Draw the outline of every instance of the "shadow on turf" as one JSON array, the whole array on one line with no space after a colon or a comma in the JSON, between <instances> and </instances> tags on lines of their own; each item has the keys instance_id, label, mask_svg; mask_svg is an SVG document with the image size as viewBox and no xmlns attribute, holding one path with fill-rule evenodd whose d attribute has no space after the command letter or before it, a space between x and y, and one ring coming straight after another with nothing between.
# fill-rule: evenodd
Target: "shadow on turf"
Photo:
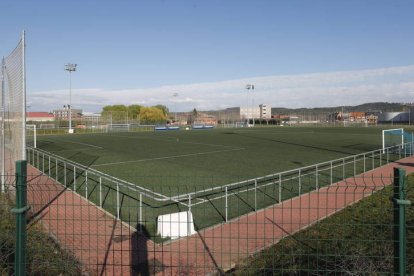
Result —
<instances>
[{"instance_id":1,"label":"shadow on turf","mask_svg":"<svg viewBox=\"0 0 414 276\"><path fill-rule=\"evenodd\" d=\"M77 151L79 152L76 152L67 159L72 160L89 168L99 159L99 156L88 154L81 152Z\"/></svg>"},{"instance_id":2,"label":"shadow on turf","mask_svg":"<svg viewBox=\"0 0 414 276\"><path fill-rule=\"evenodd\" d=\"M320 147L313 146L300 144L296 143L289 142L277 140L275 139L271 139L243 134L237 133L233 133L236 135L242 136L253 139L269 141L283 144L297 146L302 147L319 150L327 151L337 153L350 155L348 154L353 154L355 153L344 151L336 150Z\"/></svg>"},{"instance_id":3,"label":"shadow on turf","mask_svg":"<svg viewBox=\"0 0 414 276\"><path fill-rule=\"evenodd\" d=\"M130 244L130 267L131 269L130 276L134 276L143 275L141 276L153 275L162 272L164 269L164 265L158 260L154 258L148 260L148 243L150 240L150 235L148 231L144 225L138 223L136 227L137 231L136 231L131 235Z\"/></svg>"}]
</instances>

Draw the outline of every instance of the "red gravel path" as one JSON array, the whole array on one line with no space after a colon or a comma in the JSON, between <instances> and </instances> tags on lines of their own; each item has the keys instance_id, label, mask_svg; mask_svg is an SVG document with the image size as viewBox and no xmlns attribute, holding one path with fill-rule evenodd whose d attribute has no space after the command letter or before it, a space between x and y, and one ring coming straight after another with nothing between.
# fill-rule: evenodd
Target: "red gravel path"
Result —
<instances>
[{"instance_id":1,"label":"red gravel path","mask_svg":"<svg viewBox=\"0 0 414 276\"><path fill-rule=\"evenodd\" d=\"M392 183L392 169L397 166L406 169L407 173L414 173L414 157L409 157L366 173L355 178L351 178L269 207L263 210L243 216L228 223L203 230L193 236L174 241L167 244L156 244L140 235L132 228L114 219L103 210L91 204L83 198L43 175L39 175L37 170L29 166L28 173L28 199L34 212L38 214L44 227L58 240L63 247L73 252L83 264L86 271L92 275L137 275L151 273L170 275L202 275L217 271L228 270L248 256L278 242L280 239L307 227L320 220ZM148 260L147 266L142 264L143 260Z\"/></svg>"}]
</instances>

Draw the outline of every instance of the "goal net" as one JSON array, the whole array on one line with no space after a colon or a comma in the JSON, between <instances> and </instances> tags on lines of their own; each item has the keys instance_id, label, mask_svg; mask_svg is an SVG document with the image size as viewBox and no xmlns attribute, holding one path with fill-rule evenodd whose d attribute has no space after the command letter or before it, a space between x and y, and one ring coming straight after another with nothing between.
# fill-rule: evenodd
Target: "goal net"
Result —
<instances>
[{"instance_id":1,"label":"goal net","mask_svg":"<svg viewBox=\"0 0 414 276\"><path fill-rule=\"evenodd\" d=\"M130 124L110 124L108 129L110 133L111 132L129 132L130 128Z\"/></svg>"},{"instance_id":2,"label":"goal net","mask_svg":"<svg viewBox=\"0 0 414 276\"><path fill-rule=\"evenodd\" d=\"M400 145L403 149L404 143L404 130L403 128L399 128L397 129L393 129L383 130L382 133L382 147L384 152L387 148L394 147Z\"/></svg>"},{"instance_id":3,"label":"goal net","mask_svg":"<svg viewBox=\"0 0 414 276\"><path fill-rule=\"evenodd\" d=\"M27 124L26 127L26 146L29 147L36 148L37 146L37 136L36 125L32 124Z\"/></svg>"},{"instance_id":4,"label":"goal net","mask_svg":"<svg viewBox=\"0 0 414 276\"><path fill-rule=\"evenodd\" d=\"M0 102L1 114L0 125L1 129L0 148L0 152L1 172L2 176L7 175L14 175L15 160L26 160L26 141L25 137L26 127L26 95L25 72L25 37L23 32L20 40L16 48L7 56L2 59L0 78L1 84L1 93ZM2 184L4 184L4 179L2 178Z\"/></svg>"}]
</instances>

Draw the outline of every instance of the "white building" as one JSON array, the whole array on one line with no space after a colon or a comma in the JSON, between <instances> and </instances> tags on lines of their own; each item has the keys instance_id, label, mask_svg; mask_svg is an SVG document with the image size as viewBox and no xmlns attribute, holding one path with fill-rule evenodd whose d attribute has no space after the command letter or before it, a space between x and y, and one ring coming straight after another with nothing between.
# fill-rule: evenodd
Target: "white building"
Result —
<instances>
[{"instance_id":1,"label":"white building","mask_svg":"<svg viewBox=\"0 0 414 276\"><path fill-rule=\"evenodd\" d=\"M63 109L56 109L52 111L53 115L54 115L55 119L60 120L68 120L69 118L69 108L65 106ZM80 109L73 109L72 107L71 111L72 119L77 119L81 118L82 114L82 110Z\"/></svg>"},{"instance_id":2,"label":"white building","mask_svg":"<svg viewBox=\"0 0 414 276\"><path fill-rule=\"evenodd\" d=\"M260 118L263 119L270 119L271 117L271 106L264 104L260 104L259 106L260 114Z\"/></svg>"},{"instance_id":3,"label":"white building","mask_svg":"<svg viewBox=\"0 0 414 276\"><path fill-rule=\"evenodd\" d=\"M252 118L259 119L270 119L271 117L271 106L266 104L261 104L257 107L258 106L252 107L240 107L240 119Z\"/></svg>"},{"instance_id":4,"label":"white building","mask_svg":"<svg viewBox=\"0 0 414 276\"><path fill-rule=\"evenodd\" d=\"M240 119L245 119L250 118L248 119L255 118L260 118L260 108L258 107L240 107Z\"/></svg>"},{"instance_id":5,"label":"white building","mask_svg":"<svg viewBox=\"0 0 414 276\"><path fill-rule=\"evenodd\" d=\"M92 121L99 121L101 117L101 113L84 112L83 114L82 112L82 119Z\"/></svg>"}]
</instances>

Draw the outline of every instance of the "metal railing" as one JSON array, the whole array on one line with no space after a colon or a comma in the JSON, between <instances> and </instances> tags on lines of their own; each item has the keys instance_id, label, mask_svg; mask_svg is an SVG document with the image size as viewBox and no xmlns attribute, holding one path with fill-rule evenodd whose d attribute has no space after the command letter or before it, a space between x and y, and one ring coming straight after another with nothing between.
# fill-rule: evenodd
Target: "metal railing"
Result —
<instances>
[{"instance_id":1,"label":"metal railing","mask_svg":"<svg viewBox=\"0 0 414 276\"><path fill-rule=\"evenodd\" d=\"M93 134L113 132L141 132L154 131L155 125L142 125L135 123L129 124L113 124L115 125L108 124L90 125L83 127L75 127L75 134ZM61 135L66 134L70 131L68 127L51 127L45 128L37 127L36 135Z\"/></svg>"},{"instance_id":2,"label":"metal railing","mask_svg":"<svg viewBox=\"0 0 414 276\"><path fill-rule=\"evenodd\" d=\"M188 192L188 187L184 193L166 195L146 187L140 186L122 179L104 173L42 150L31 148L27 149L28 162L38 169L44 174L91 201L98 206L105 209L105 200L109 197L114 203L115 209L107 210L118 219L122 219L122 201L126 198L133 201L138 208L133 215L138 217L138 224L147 221L154 223L157 216L161 214L171 213L177 210L178 205L182 206L193 212L196 219L201 208L208 208L213 201L220 205L214 207L220 215L221 219L212 220L208 223L202 223L202 227L207 227L222 222L226 222L243 214L262 209L268 206L303 194L374 169L407 156L413 155L412 143L385 148L385 152L381 149L294 169L246 180L235 182L221 186L212 187ZM243 201L245 206L244 210L234 210L235 201ZM143 218L142 213L150 214L144 211L143 208L153 209L149 218Z\"/></svg>"}]
</instances>

